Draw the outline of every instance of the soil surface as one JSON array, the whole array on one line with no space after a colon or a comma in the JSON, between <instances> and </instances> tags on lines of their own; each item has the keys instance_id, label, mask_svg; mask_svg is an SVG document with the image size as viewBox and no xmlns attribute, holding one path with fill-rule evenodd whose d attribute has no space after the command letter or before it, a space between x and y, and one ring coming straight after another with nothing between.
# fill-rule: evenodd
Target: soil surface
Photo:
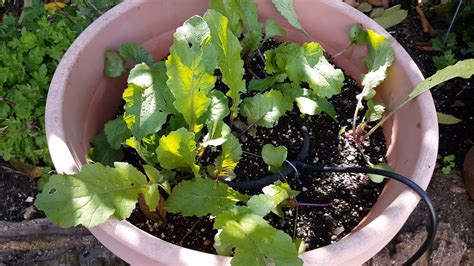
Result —
<instances>
[{"instance_id":1,"label":"soil surface","mask_svg":"<svg viewBox=\"0 0 474 266\"><path fill-rule=\"evenodd\" d=\"M18 222L27 219L40 218L45 216L41 211L37 211L33 205L34 200L37 193L36 182L16 171L8 167L4 164L0 164L0 221L5 221Z\"/></svg>"},{"instance_id":2,"label":"soil surface","mask_svg":"<svg viewBox=\"0 0 474 266\"><path fill-rule=\"evenodd\" d=\"M285 214L283 219L272 213L266 217L272 225L295 237L303 239L310 249L321 247L335 242L350 232L368 212L376 200L384 184L375 184L364 174L315 173L314 175L291 175L285 178L292 188L302 193L296 198L298 202L307 203L326 204L326 207L312 207L284 208ZM274 128L257 127L255 137L247 132L239 135L244 153L235 171L237 177L234 181L254 180L272 174L260 156L263 145L268 144L287 147L289 161L294 160L302 147L303 139L300 124L304 124L309 129L310 143L310 151L305 162L328 166L366 166L365 162L352 141L344 133L338 134L342 127L350 128L354 109L356 104L356 95L359 89L354 79L346 78L341 94L331 99L338 115L336 121L326 115L301 117L299 110L296 108L280 119ZM217 231L212 229L213 219L208 218L184 217L180 215L168 214L166 224L160 224L148 219L137 210L130 219L138 227L165 240L178 245L215 254L213 247L214 237ZM382 134L378 132L364 146L366 155L375 163L384 161L385 143ZM256 60L258 64L253 67L254 74L263 75L260 62ZM259 191L244 191L251 194Z\"/></svg>"}]
</instances>

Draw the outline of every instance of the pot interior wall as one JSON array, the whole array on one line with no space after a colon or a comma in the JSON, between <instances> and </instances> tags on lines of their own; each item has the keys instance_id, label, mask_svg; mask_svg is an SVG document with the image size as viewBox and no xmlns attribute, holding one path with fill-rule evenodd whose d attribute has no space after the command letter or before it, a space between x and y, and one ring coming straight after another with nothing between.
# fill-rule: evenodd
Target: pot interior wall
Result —
<instances>
[{"instance_id":1,"label":"pot interior wall","mask_svg":"<svg viewBox=\"0 0 474 266\"><path fill-rule=\"evenodd\" d=\"M63 115L60 122L64 125L65 142L75 162L57 170L68 172L76 170L84 163L89 146L89 140L102 129L105 122L114 117L121 103L121 93L126 87L126 76L114 80L103 75L104 56L105 50L115 50L123 43L141 43L153 54L155 59L160 59L168 54L168 49L172 42L172 34L189 16L196 14L203 14L207 7L206 1L180 0L178 9L174 1L132 1L122 4L133 7L126 14L126 19L122 18L124 8L116 7L94 24L102 28L88 28L73 45L65 55L66 61L75 58L73 62L63 63L69 67L64 83L64 100L61 104ZM311 39L300 32L293 29L278 13L271 5L271 1L262 0L258 1L262 20L272 17L288 31L285 39L300 42L315 41L320 42L329 54L336 54L349 44L348 33L350 26L358 21L367 21L363 14L349 7L341 11L336 4L330 4L331 0L311 1L295 1L295 6L300 22L310 35ZM422 135L426 128L421 112L421 104L416 101L397 114L394 118L385 125L384 132L388 145L388 160L396 172L409 176L414 175L424 145L431 141ZM414 63L397 60L390 70L389 77L378 91L378 97L391 108L400 102L420 79L419 71ZM362 60L366 52L363 47L355 47L334 60L346 73L358 79L365 70ZM381 215L387 207L398 209L405 206L388 206L403 190L402 186L390 181L382 193L383 201L379 200L367 217L358 227L359 230ZM397 56L406 53L393 39ZM58 168L60 158L53 157L55 164ZM65 70L58 70L57 75L66 74ZM379 27L375 27L378 32L386 32ZM429 180L425 180L421 185L426 186ZM317 5L316 2L324 2L324 5Z\"/></svg>"}]
</instances>

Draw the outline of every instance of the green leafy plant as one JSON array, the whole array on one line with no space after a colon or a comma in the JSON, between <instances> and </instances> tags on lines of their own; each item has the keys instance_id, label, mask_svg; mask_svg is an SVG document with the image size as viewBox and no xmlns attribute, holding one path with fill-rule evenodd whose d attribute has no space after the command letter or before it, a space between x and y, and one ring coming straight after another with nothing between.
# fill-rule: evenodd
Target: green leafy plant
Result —
<instances>
[{"instance_id":1,"label":"green leafy plant","mask_svg":"<svg viewBox=\"0 0 474 266\"><path fill-rule=\"evenodd\" d=\"M379 8L375 8L371 11L370 16L372 18L380 25L385 28L389 28L398 24L405 20L408 14L408 11L401 9L401 5L396 5L387 9Z\"/></svg>"},{"instance_id":2,"label":"green leafy plant","mask_svg":"<svg viewBox=\"0 0 474 266\"><path fill-rule=\"evenodd\" d=\"M441 35L432 39L432 44L433 50L439 53L441 55L433 56L432 60L437 69L442 69L457 62L457 60L453 51L457 49L457 42L455 33L450 33L445 41L443 36Z\"/></svg>"},{"instance_id":3,"label":"green leafy plant","mask_svg":"<svg viewBox=\"0 0 474 266\"><path fill-rule=\"evenodd\" d=\"M55 222L64 227L82 224L89 227L104 223L112 214L121 219L129 218L137 201L143 213L158 213L164 209L171 213L201 217L211 215L217 233L214 238L214 247L219 255L233 255L232 265L264 265L269 262L279 265L302 265L297 252L304 249L304 243L271 226L264 218L272 212L283 217L282 207L315 206L319 204L300 203L295 199L299 192L292 190L288 184L278 181L263 188L261 194L247 195L232 189L226 182L235 178L235 170L244 152L239 140L246 134L256 136L258 127L273 128L282 116L292 110L299 110L302 116L326 114L336 120L336 112L328 99L340 93L344 78L342 71L333 67L324 56L324 49L314 41L302 44L283 43L262 53L260 49L263 41L284 33L275 21L264 21L267 35L262 35L262 25L257 21L258 8L252 1L212 0L208 11L202 16L193 16L174 32L174 41L165 60L154 62L151 54L135 44L123 44L118 51L107 51L104 73L112 78L128 74L128 85L122 96L125 103L122 114L106 123L103 131L93 138L90 158L94 161L84 167L79 174L52 176L35 203ZM352 44L367 44L370 53L364 62L368 70L362 79L363 90L358 97L358 109L367 101L368 111L362 120L365 124L381 120L386 108L373 100L378 85L385 79L387 70L393 61L393 52L387 39L383 36L357 25L351 31ZM287 158L287 148L267 144L263 148L261 156L272 172L278 172ZM244 81L245 66L252 56L263 57L265 64L265 77ZM291 25L304 32L297 19L290 0L272 0L276 7ZM122 162L124 149L133 149L146 164L136 167ZM354 117L354 132L364 133L356 124L357 112ZM373 182L381 182L380 177L372 176ZM373 167L386 167L369 163Z\"/></svg>"},{"instance_id":4,"label":"green leafy plant","mask_svg":"<svg viewBox=\"0 0 474 266\"><path fill-rule=\"evenodd\" d=\"M457 77L468 79L474 74L474 59L469 59L459 62L453 66L449 66L437 72L432 76L418 84L408 96L406 100L391 110L387 110L385 105L375 102L373 98L376 94L376 89L386 77L387 71L393 61L393 52L390 46L388 39L370 30L365 30L359 25L354 25L349 32L352 44L366 44L368 49L368 54L364 62L369 72L362 76L363 91L357 97L358 103L354 113L353 124L353 128L351 134L363 154L361 143L378 129L385 121L391 117L408 103L424 92L446 81ZM441 122L448 124L453 124L460 121L453 116L438 113ZM360 123L357 123L359 110L361 110L363 105L363 100L366 100L367 110ZM366 159L369 166L381 169L389 169L387 164L383 164L373 165ZM368 175L375 182L381 182L382 176ZM377 122L370 130L366 133L367 124Z\"/></svg>"},{"instance_id":5,"label":"green leafy plant","mask_svg":"<svg viewBox=\"0 0 474 266\"><path fill-rule=\"evenodd\" d=\"M276 147L271 144L266 144L263 146L262 153L262 157L265 163L269 166L269 170L273 172L278 172L281 168L283 164L287 157L287 151L286 147L282 146L280 146Z\"/></svg>"},{"instance_id":6,"label":"green leafy plant","mask_svg":"<svg viewBox=\"0 0 474 266\"><path fill-rule=\"evenodd\" d=\"M24 8L21 18L5 15L0 25L0 157L6 161L46 166L52 166L46 143L44 128L44 122L45 102L48 88L53 74L63 54L77 36L98 14L90 14L85 17L84 11L88 8L84 2L95 3L98 11L102 12L120 1L76 1L70 6L56 9L55 14L50 13L40 1L34 1L30 7ZM43 172L48 172L46 167Z\"/></svg>"},{"instance_id":7,"label":"green leafy plant","mask_svg":"<svg viewBox=\"0 0 474 266\"><path fill-rule=\"evenodd\" d=\"M446 174L450 174L451 172L455 167L455 156L452 154L442 157L439 163L437 163L437 167L438 169L441 168L442 173Z\"/></svg>"}]
</instances>

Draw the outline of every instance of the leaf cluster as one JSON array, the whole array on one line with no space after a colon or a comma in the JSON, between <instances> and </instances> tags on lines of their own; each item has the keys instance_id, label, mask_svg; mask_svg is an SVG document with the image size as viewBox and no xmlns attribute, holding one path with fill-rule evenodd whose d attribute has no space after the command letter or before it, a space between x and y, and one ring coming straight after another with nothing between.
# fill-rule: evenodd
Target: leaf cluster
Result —
<instances>
[{"instance_id":1,"label":"leaf cluster","mask_svg":"<svg viewBox=\"0 0 474 266\"><path fill-rule=\"evenodd\" d=\"M23 9L21 18L9 15L5 15L0 25L0 157L5 161L16 160L38 165L52 165L47 148L44 129L44 117L46 96L52 76L62 56L76 37L97 15L89 15L86 20L80 13L86 6L78 1L74 6L67 6L52 15L40 1L33 1L32 5ZM101 1L109 3L97 7L103 12L119 1Z\"/></svg>"},{"instance_id":2,"label":"leaf cluster","mask_svg":"<svg viewBox=\"0 0 474 266\"><path fill-rule=\"evenodd\" d=\"M288 206L288 200L299 194L284 183L278 182L264 188L261 194L250 196L239 193L223 182L235 178L235 170L243 153L239 137L246 133L254 134L257 127L273 128L285 113L295 109L295 103L302 114L317 115L324 112L335 119L336 114L328 99L340 93L344 78L342 71L333 67L324 56L324 50L318 43L309 42L302 45L283 43L276 48L265 51L265 78L244 79L247 59L259 53L262 42L285 32L278 24L271 20L265 22L265 36L259 22L257 5L253 1L211 0L209 10L202 16L193 16L176 29L169 55L165 59L156 61L147 50L136 44L122 44L117 51L107 51L104 72L109 77L127 76L128 85L122 96L125 103L122 114L105 124L104 130L94 137L90 158L97 163L86 166L77 175L55 175L46 185L36 205L61 226L85 225L90 227L104 222L112 215L123 219L129 216L138 198L143 196L151 212L157 211L157 206L164 206L168 212L192 216L211 215L215 217L214 228L218 230L215 240L215 248L220 255L234 255L233 264L264 265L268 260L278 265L298 265L302 263L291 237L272 227L262 218L271 212L282 215L281 206ZM394 57L376 33L367 32L363 42L368 43L370 52L366 64L370 71L364 80L370 91L379 84ZM278 172L287 156L286 148L265 145L261 155L271 171ZM304 32L295 15L292 1L272 0L276 7L292 25ZM141 170L124 163L117 163L124 158L124 149L134 149L146 164ZM210 162L202 160L210 149L217 156ZM106 184L98 189L96 182L103 179ZM245 125L238 136L237 122Z\"/></svg>"}]
</instances>

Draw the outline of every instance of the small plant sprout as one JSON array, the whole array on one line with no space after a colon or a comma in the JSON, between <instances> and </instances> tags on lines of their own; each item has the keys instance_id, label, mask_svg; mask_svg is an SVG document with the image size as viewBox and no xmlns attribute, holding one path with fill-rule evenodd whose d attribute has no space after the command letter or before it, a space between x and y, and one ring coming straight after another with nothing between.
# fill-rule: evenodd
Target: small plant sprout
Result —
<instances>
[{"instance_id":1,"label":"small plant sprout","mask_svg":"<svg viewBox=\"0 0 474 266\"><path fill-rule=\"evenodd\" d=\"M455 167L455 156L452 154L442 157L439 163L436 164L437 168L441 168L442 173L446 174L450 174L451 172Z\"/></svg>"},{"instance_id":2,"label":"small plant sprout","mask_svg":"<svg viewBox=\"0 0 474 266\"><path fill-rule=\"evenodd\" d=\"M275 173L281 170L283 163L286 161L287 157L287 148L283 146L280 146L276 147L271 144L266 144L263 146L262 153L262 157L264 161L268 166L270 171Z\"/></svg>"}]
</instances>

